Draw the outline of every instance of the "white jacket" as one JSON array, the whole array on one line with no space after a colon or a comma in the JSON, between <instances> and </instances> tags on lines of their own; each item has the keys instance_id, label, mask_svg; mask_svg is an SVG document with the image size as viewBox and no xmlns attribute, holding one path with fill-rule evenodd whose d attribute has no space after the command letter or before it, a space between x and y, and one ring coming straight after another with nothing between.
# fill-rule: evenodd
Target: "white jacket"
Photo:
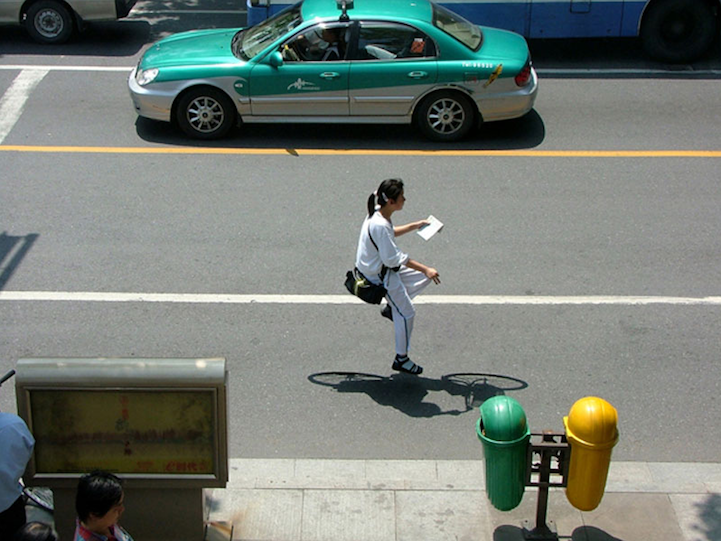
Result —
<instances>
[{"instance_id":1,"label":"white jacket","mask_svg":"<svg viewBox=\"0 0 721 541\"><path fill-rule=\"evenodd\" d=\"M361 228L356 257L356 266L363 275L372 280L380 275L383 265L390 268L395 268L407 263L409 256L398 248L395 242L395 235L392 223L384 218L379 212L375 212L371 217L365 219ZM370 235L377 246L372 243Z\"/></svg>"}]
</instances>

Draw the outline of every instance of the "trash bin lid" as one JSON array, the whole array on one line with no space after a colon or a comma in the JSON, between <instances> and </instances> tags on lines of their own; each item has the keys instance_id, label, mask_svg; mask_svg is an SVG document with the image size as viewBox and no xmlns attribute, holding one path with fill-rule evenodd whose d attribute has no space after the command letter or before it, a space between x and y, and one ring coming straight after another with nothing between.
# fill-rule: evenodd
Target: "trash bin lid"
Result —
<instances>
[{"instance_id":1,"label":"trash bin lid","mask_svg":"<svg viewBox=\"0 0 721 541\"><path fill-rule=\"evenodd\" d=\"M617 428L618 418L617 410L605 400L598 397L585 397L574 403L565 422L567 429L571 436L590 444L606 444L617 441L618 436Z\"/></svg>"},{"instance_id":2,"label":"trash bin lid","mask_svg":"<svg viewBox=\"0 0 721 541\"><path fill-rule=\"evenodd\" d=\"M513 441L523 437L529 430L527 426L527 421L525 413L519 402L512 398L507 396L496 396L483 403L480 407L480 413L485 437L492 440L501 441Z\"/></svg>"}]
</instances>

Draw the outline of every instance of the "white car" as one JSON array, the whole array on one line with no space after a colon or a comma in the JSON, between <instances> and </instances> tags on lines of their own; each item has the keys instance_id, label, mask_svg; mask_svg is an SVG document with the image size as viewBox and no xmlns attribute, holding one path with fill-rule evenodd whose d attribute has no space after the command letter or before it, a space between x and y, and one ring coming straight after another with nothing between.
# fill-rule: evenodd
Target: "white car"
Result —
<instances>
[{"instance_id":1,"label":"white car","mask_svg":"<svg viewBox=\"0 0 721 541\"><path fill-rule=\"evenodd\" d=\"M111 21L127 16L137 0L0 0L0 23L11 23L24 25L32 39L41 43L58 44L66 42L76 31L80 29L85 21Z\"/></svg>"}]
</instances>

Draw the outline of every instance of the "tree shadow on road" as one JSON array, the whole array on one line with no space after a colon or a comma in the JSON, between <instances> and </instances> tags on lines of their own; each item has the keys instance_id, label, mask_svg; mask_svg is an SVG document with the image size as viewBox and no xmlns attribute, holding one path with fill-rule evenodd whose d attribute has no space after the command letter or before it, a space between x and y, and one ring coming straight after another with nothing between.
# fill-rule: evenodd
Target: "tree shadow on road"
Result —
<instances>
[{"instance_id":1,"label":"tree shadow on road","mask_svg":"<svg viewBox=\"0 0 721 541\"><path fill-rule=\"evenodd\" d=\"M697 512L702 522L693 527L695 532L703 535L702 539L715 540L721 539L721 495L717 494L709 494L703 502L695 504L698 510Z\"/></svg>"},{"instance_id":2,"label":"tree shadow on road","mask_svg":"<svg viewBox=\"0 0 721 541\"><path fill-rule=\"evenodd\" d=\"M308 380L315 384L331 387L340 393L364 393L381 406L389 406L411 417L426 418L444 415L460 415L476 408L486 400L492 397L528 387L525 381L509 376L491 374L471 373L449 374L436 379L400 374L388 376L353 372L339 372L335 371L318 373L308 376ZM463 399L463 403L457 408L444 410L437 404L424 399L432 392L444 392Z\"/></svg>"}]
</instances>

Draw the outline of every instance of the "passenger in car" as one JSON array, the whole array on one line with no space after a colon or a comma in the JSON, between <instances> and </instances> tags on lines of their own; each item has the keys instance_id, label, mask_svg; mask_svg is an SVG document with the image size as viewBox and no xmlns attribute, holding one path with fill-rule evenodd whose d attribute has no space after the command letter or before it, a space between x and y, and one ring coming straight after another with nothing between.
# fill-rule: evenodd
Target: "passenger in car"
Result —
<instances>
[{"instance_id":1,"label":"passenger in car","mask_svg":"<svg viewBox=\"0 0 721 541\"><path fill-rule=\"evenodd\" d=\"M344 40L341 36L344 32L345 28L335 27L323 27L319 30L317 29L306 34L301 34L290 44L290 48L295 52L299 60L306 61L336 61L345 59L346 44Z\"/></svg>"},{"instance_id":2,"label":"passenger in car","mask_svg":"<svg viewBox=\"0 0 721 541\"><path fill-rule=\"evenodd\" d=\"M340 34L340 28L323 28L321 35L322 39L327 43L327 45L321 59L323 61L333 61L342 60L345 56L345 45L341 39Z\"/></svg>"}]
</instances>

